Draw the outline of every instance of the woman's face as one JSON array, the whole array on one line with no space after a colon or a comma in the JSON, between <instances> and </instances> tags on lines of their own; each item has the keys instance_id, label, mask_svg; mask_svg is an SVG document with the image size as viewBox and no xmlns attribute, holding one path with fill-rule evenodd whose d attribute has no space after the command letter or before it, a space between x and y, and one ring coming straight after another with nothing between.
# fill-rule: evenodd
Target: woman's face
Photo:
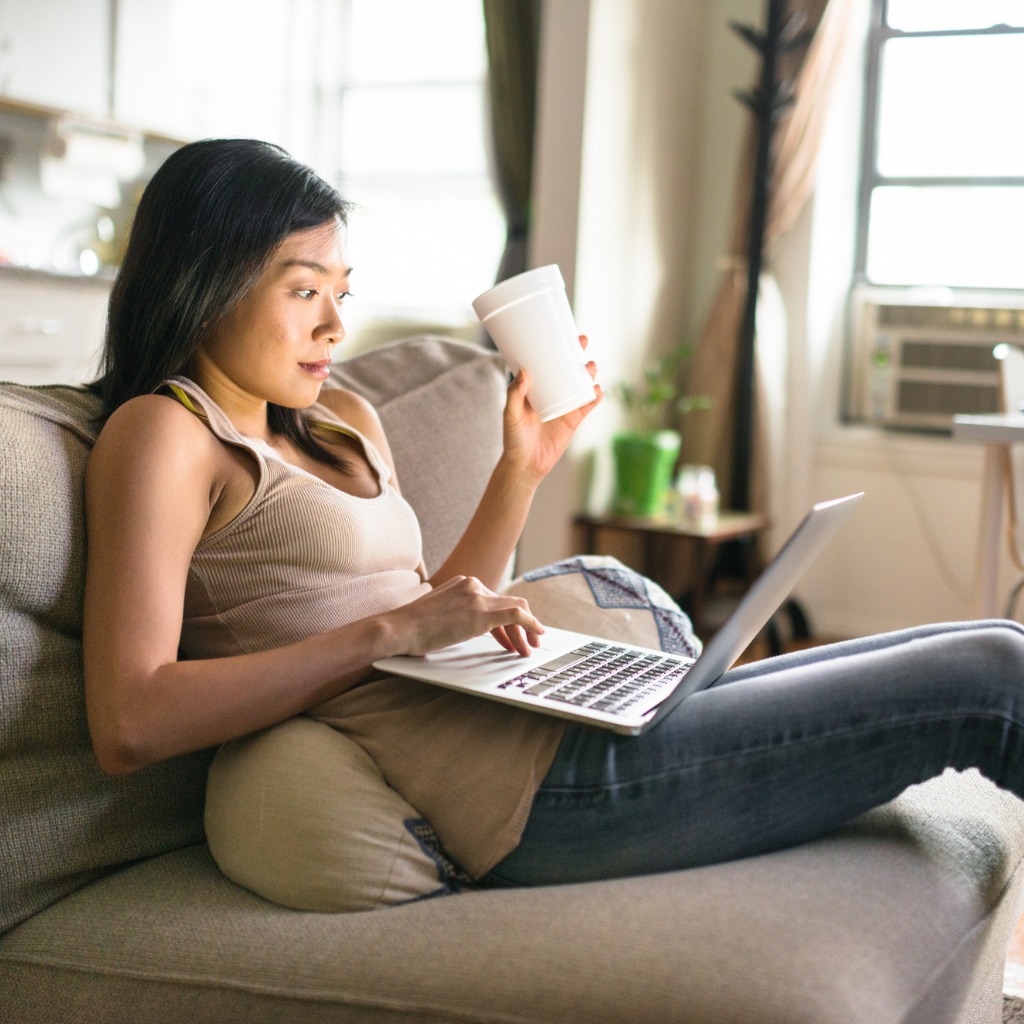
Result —
<instances>
[{"instance_id":1,"label":"woman's face","mask_svg":"<svg viewBox=\"0 0 1024 1024\"><path fill-rule=\"evenodd\" d=\"M341 317L342 302L348 293L350 269L343 259L343 226L335 221L285 237L250 293L202 340L189 369L197 383L218 400L251 398L293 408L304 408L317 400L336 346L345 337Z\"/></svg>"}]
</instances>

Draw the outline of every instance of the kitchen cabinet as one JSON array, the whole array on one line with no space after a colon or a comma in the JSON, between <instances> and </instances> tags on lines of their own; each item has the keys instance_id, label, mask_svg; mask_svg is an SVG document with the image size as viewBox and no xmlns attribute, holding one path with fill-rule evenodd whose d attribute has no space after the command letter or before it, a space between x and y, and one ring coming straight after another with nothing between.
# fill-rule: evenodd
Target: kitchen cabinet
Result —
<instances>
[{"instance_id":1,"label":"kitchen cabinet","mask_svg":"<svg viewBox=\"0 0 1024 1024\"><path fill-rule=\"evenodd\" d=\"M320 149L323 83L338 75L343 0L133 0L4 0L0 6L0 98L105 120L183 141L202 137L256 137L279 143L301 159L313 162Z\"/></svg>"},{"instance_id":2,"label":"kitchen cabinet","mask_svg":"<svg viewBox=\"0 0 1024 1024\"><path fill-rule=\"evenodd\" d=\"M97 278L73 278L14 268L0 268L0 380L29 384L81 384L96 377L104 332L110 283Z\"/></svg>"},{"instance_id":3,"label":"kitchen cabinet","mask_svg":"<svg viewBox=\"0 0 1024 1024\"><path fill-rule=\"evenodd\" d=\"M109 113L111 0L4 0L0 14L0 44L2 51L0 74L0 87L10 98L102 117Z\"/></svg>"}]
</instances>

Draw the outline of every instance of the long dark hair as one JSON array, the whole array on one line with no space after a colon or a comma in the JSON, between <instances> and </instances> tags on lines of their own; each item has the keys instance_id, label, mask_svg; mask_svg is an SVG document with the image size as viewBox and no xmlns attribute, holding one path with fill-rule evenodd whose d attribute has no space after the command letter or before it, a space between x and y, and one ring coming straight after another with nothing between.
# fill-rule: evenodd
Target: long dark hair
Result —
<instances>
[{"instance_id":1,"label":"long dark hair","mask_svg":"<svg viewBox=\"0 0 1024 1024\"><path fill-rule=\"evenodd\" d=\"M105 417L130 398L154 392L165 378L184 373L201 340L254 286L280 243L290 234L340 219L344 224L350 205L316 173L275 145L250 139L215 139L191 143L174 152L160 167L141 196L123 262L111 292L100 377L90 387L102 398ZM302 412L270 404L268 411L270 429L287 435L315 458L337 465L339 461L312 436Z\"/></svg>"}]
</instances>

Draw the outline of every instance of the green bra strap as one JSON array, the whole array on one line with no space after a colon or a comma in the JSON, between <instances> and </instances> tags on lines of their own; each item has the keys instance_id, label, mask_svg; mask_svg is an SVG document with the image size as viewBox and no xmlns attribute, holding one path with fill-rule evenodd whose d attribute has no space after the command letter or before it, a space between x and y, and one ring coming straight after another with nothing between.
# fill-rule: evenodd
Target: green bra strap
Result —
<instances>
[{"instance_id":1,"label":"green bra strap","mask_svg":"<svg viewBox=\"0 0 1024 1024\"><path fill-rule=\"evenodd\" d=\"M359 439L354 432L337 424L320 420L315 420L312 425L320 429L341 434L358 441Z\"/></svg>"},{"instance_id":2,"label":"green bra strap","mask_svg":"<svg viewBox=\"0 0 1024 1024\"><path fill-rule=\"evenodd\" d=\"M177 398L189 411L202 418L206 418L202 412L191 400L185 391L179 386L172 383L168 383L168 387L172 390Z\"/></svg>"}]
</instances>

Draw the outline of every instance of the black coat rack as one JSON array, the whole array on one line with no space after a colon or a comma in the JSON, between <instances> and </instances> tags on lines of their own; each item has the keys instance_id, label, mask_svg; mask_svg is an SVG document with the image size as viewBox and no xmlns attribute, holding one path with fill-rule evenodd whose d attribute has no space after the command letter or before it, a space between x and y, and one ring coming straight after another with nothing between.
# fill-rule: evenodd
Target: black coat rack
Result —
<instances>
[{"instance_id":1,"label":"black coat rack","mask_svg":"<svg viewBox=\"0 0 1024 1024\"><path fill-rule=\"evenodd\" d=\"M742 511L750 509L750 482L755 414L755 343L758 294L764 255L765 230L773 177L773 137L777 126L796 101L793 77L787 74L785 56L804 48L814 34L803 29L807 18L800 12L787 16L785 0L767 0L767 22L764 31L730 21L730 27L762 56L758 83L752 90L735 92L736 97L753 112L756 126L756 148L752 186L747 254L747 287L739 340L736 371L735 430L730 494L732 507Z\"/></svg>"}]
</instances>

